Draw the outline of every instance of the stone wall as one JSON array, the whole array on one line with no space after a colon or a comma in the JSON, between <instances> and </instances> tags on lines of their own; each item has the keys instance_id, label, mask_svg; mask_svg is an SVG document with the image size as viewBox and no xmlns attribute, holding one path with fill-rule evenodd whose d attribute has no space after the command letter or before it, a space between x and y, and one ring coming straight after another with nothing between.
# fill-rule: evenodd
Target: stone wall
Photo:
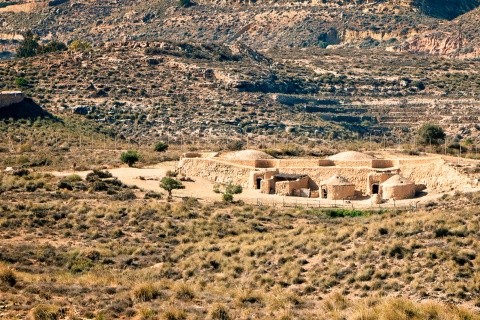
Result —
<instances>
[{"instance_id":1,"label":"stone wall","mask_svg":"<svg viewBox=\"0 0 480 320\"><path fill-rule=\"evenodd\" d=\"M215 158L183 158L180 165L181 171L187 175L203 177L215 182L239 184L247 188L255 188L256 181L253 174L259 173L265 179L269 179L265 175L265 170L258 170L258 168L279 168L276 172L294 174L305 174L309 176L308 188L315 190L320 189L320 185L334 175L339 175L344 177L350 182L355 185L355 189L366 195L371 194L370 185L377 177L380 184L390 175L380 173L378 177L368 176L376 171L371 165L383 167L393 165L399 168L399 173L406 178L411 180L417 184L425 184L429 190L440 192L448 191L469 184L469 179L454 168L446 165L443 158L434 158L383 160L339 161L333 161L337 166L321 166L330 162L322 160L280 160L276 159L266 160L227 160ZM291 192L287 184L286 191Z\"/></svg>"},{"instance_id":2,"label":"stone wall","mask_svg":"<svg viewBox=\"0 0 480 320\"><path fill-rule=\"evenodd\" d=\"M313 190L318 190L323 182L329 179L335 175L339 175L346 178L348 181L356 186L356 189L362 191L363 194L368 194L369 187L368 184L368 174L372 172L372 169L368 168L350 168L328 167L316 167L314 168L280 168L280 172L284 173L301 174L305 174L310 177L309 188Z\"/></svg>"},{"instance_id":3,"label":"stone wall","mask_svg":"<svg viewBox=\"0 0 480 320\"><path fill-rule=\"evenodd\" d=\"M372 160L333 160L335 166L342 167L366 167L371 168L372 166Z\"/></svg>"},{"instance_id":4,"label":"stone wall","mask_svg":"<svg viewBox=\"0 0 480 320\"><path fill-rule=\"evenodd\" d=\"M252 168L219 161L211 159L193 158L186 158L181 160L179 164L180 172L188 176L193 176L202 177L214 182L238 184L245 188L249 187L249 179Z\"/></svg>"},{"instance_id":5,"label":"stone wall","mask_svg":"<svg viewBox=\"0 0 480 320\"><path fill-rule=\"evenodd\" d=\"M402 176L413 181L418 184L425 184L429 190L434 190L438 192L443 192L458 188L470 184L468 177L459 172L453 167L446 165L443 159L439 158L434 159L430 159L430 162L419 160L421 161L401 161L400 171Z\"/></svg>"},{"instance_id":6,"label":"stone wall","mask_svg":"<svg viewBox=\"0 0 480 320\"><path fill-rule=\"evenodd\" d=\"M372 168L387 168L398 167L399 163L399 161L397 160L391 160L379 159L375 159L370 161L372 162L371 164Z\"/></svg>"},{"instance_id":7,"label":"stone wall","mask_svg":"<svg viewBox=\"0 0 480 320\"><path fill-rule=\"evenodd\" d=\"M9 105L21 102L25 99L24 94L21 92L1 92L0 95L0 108L3 107L9 106Z\"/></svg>"},{"instance_id":8,"label":"stone wall","mask_svg":"<svg viewBox=\"0 0 480 320\"><path fill-rule=\"evenodd\" d=\"M353 199L355 195L355 186L353 185L329 185L331 186L327 186L327 199L334 200Z\"/></svg>"}]
</instances>

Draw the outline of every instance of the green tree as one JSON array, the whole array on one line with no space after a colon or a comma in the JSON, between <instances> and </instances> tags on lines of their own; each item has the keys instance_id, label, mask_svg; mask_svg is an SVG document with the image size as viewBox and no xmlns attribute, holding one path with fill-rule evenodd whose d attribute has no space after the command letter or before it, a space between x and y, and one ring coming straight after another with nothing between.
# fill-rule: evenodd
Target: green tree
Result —
<instances>
[{"instance_id":1,"label":"green tree","mask_svg":"<svg viewBox=\"0 0 480 320\"><path fill-rule=\"evenodd\" d=\"M169 147L168 144L165 143L161 141L162 142L159 142L155 145L154 150L154 151L159 152L165 152L168 148Z\"/></svg>"},{"instance_id":2,"label":"green tree","mask_svg":"<svg viewBox=\"0 0 480 320\"><path fill-rule=\"evenodd\" d=\"M160 183L160 187L168 192L168 199L171 199L172 197L172 191L176 189L184 189L185 187L181 182L173 178L169 177L163 177Z\"/></svg>"},{"instance_id":3,"label":"green tree","mask_svg":"<svg viewBox=\"0 0 480 320\"><path fill-rule=\"evenodd\" d=\"M37 39L37 37L30 29L23 34L24 39L21 43L17 50L16 54L18 58L31 57L36 55L37 54L37 50L39 46Z\"/></svg>"},{"instance_id":4,"label":"green tree","mask_svg":"<svg viewBox=\"0 0 480 320\"><path fill-rule=\"evenodd\" d=\"M124 163L125 163L130 167L132 167L136 161L137 162L139 160L140 156L137 151L133 150L128 150L128 151L121 154L120 160Z\"/></svg>"},{"instance_id":5,"label":"green tree","mask_svg":"<svg viewBox=\"0 0 480 320\"><path fill-rule=\"evenodd\" d=\"M445 139L445 134L443 130L440 126L432 124L426 124L422 125L418 131L418 140L419 144L426 145L432 144L436 145L440 144L443 139Z\"/></svg>"}]
</instances>

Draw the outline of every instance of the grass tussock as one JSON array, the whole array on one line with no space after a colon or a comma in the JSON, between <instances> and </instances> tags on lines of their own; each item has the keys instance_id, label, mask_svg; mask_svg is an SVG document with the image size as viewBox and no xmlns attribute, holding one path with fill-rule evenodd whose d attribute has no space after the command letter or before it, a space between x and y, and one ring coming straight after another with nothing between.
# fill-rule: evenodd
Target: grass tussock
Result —
<instances>
[{"instance_id":1,"label":"grass tussock","mask_svg":"<svg viewBox=\"0 0 480 320\"><path fill-rule=\"evenodd\" d=\"M444 211L436 209L427 211L356 214L330 214L321 210L296 208L282 209L230 204L210 205L188 200L178 203L167 203L162 200L141 198L127 202L113 200L106 192L64 191L35 191L40 200L13 201L19 194L26 195L28 191L12 191L2 195L5 200L0 206L0 284L6 308L2 316L9 318L41 317L46 314L51 317L73 316L92 319L132 318L141 319L395 319L478 319L477 306L480 293L480 260L478 253L480 220L475 208ZM93 173L91 181L113 180ZM49 194L56 196L65 193L69 196L39 201ZM42 175L47 184L55 185L58 181ZM24 305L38 306L28 311ZM454 307L463 304L470 309ZM84 180L71 183L91 183ZM63 305L61 310L51 305ZM403 299L386 297L409 297Z\"/></svg>"}]
</instances>

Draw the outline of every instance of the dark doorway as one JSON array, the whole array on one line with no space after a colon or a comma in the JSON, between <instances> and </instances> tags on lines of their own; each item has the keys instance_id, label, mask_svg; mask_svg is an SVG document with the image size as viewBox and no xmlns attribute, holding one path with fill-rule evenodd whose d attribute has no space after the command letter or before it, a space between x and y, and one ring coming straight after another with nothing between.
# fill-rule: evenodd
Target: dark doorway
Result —
<instances>
[{"instance_id":1,"label":"dark doorway","mask_svg":"<svg viewBox=\"0 0 480 320\"><path fill-rule=\"evenodd\" d=\"M372 194L378 194L379 192L379 184L372 184Z\"/></svg>"},{"instance_id":2,"label":"dark doorway","mask_svg":"<svg viewBox=\"0 0 480 320\"><path fill-rule=\"evenodd\" d=\"M327 188L322 188L322 198L326 199L328 195Z\"/></svg>"},{"instance_id":3,"label":"dark doorway","mask_svg":"<svg viewBox=\"0 0 480 320\"><path fill-rule=\"evenodd\" d=\"M261 184L262 178L257 178L256 183L256 189L260 189L261 188Z\"/></svg>"}]
</instances>

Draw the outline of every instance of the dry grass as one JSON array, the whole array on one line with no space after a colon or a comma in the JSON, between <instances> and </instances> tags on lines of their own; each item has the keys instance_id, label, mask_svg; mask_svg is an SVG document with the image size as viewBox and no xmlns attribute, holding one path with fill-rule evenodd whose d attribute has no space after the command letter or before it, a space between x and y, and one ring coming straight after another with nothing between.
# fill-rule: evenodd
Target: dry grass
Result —
<instances>
[{"instance_id":1,"label":"dry grass","mask_svg":"<svg viewBox=\"0 0 480 320\"><path fill-rule=\"evenodd\" d=\"M68 197L56 198L57 190L41 190L30 194L30 200L20 202L15 200L30 193L20 189L14 189L1 195L3 202L0 208L0 247L1 303L7 307L0 312L3 318L26 317L27 313L40 315L50 309L39 305L61 306L51 312L59 318L66 314L89 318L187 319L428 319L478 319L478 296L480 292L480 266L478 233L480 222L475 204L470 209L452 204L452 209L375 214L356 217L331 217L330 213L319 210L263 208L246 205L201 205L196 202L167 203L152 199L133 200L128 203L112 199L105 191L91 194L80 190L67 192ZM47 185L56 185L55 177L42 177ZM470 201L459 195L443 201ZM47 199L43 203L35 199Z\"/></svg>"}]
</instances>

